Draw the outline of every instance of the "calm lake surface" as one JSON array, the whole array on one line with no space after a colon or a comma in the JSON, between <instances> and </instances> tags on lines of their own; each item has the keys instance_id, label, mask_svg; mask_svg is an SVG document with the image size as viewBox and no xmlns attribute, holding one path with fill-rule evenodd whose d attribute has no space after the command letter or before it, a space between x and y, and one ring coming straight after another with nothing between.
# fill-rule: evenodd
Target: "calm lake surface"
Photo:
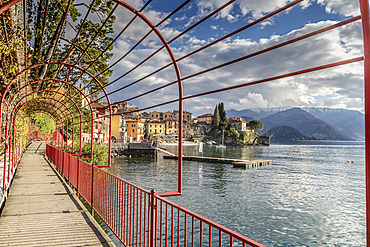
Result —
<instances>
[{"instance_id":1,"label":"calm lake surface","mask_svg":"<svg viewBox=\"0 0 370 247\"><path fill-rule=\"evenodd\" d=\"M267 246L366 246L365 197L365 158L363 142L343 142L309 141L311 142L277 143L262 147L248 147L228 146L226 150L218 150L213 146L205 146L202 154L198 152L198 146L184 146L184 155L193 155L247 159L265 159L272 160L272 165L250 169L238 169L226 164L217 164L188 161L183 161L183 196L167 198L176 203L223 225ZM131 158L116 159L109 171L146 189L154 189L158 192L177 191L177 161L159 159ZM177 146L167 146L167 150L176 153ZM348 160L354 162L349 164Z\"/></svg>"}]
</instances>

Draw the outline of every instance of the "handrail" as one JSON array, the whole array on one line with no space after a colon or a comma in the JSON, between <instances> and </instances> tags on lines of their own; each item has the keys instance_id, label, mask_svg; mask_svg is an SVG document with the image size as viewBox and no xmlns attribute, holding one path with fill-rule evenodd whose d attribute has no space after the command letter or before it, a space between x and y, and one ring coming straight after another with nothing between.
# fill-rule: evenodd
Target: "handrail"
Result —
<instances>
[{"instance_id":1,"label":"handrail","mask_svg":"<svg viewBox=\"0 0 370 247\"><path fill-rule=\"evenodd\" d=\"M228 246L232 246L234 241L238 241L244 246L262 247L263 245L245 236L172 202L162 197L153 190L149 191L142 188L115 175L77 158L57 147L47 144L46 155L59 171L76 190L76 191L91 207L92 214L97 213L106 224L123 244L127 246L163 246L167 246L167 244L177 242L177 247L181 242L185 247L188 243L192 246L197 246L207 242L211 244L217 241L218 246L223 246L225 241L228 241ZM212 232L212 228L217 230ZM227 239L222 237L227 235Z\"/></svg>"}]
</instances>

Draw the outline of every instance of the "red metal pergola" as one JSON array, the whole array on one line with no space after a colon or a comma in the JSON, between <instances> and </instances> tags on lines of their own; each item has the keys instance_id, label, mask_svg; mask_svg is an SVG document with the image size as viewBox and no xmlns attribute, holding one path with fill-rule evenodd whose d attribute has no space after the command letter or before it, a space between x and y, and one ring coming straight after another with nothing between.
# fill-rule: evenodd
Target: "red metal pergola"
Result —
<instances>
[{"instance_id":1,"label":"red metal pergola","mask_svg":"<svg viewBox=\"0 0 370 247\"><path fill-rule=\"evenodd\" d=\"M96 99L106 101L109 114L109 136L108 167L111 162L110 154L111 150L111 143L112 107L121 103L150 96L173 85L177 86L177 97L172 99L163 98L162 102L143 106L139 109L130 111L128 113L143 111L177 103L179 112L178 161L178 176L177 192L152 193L152 202L158 197L181 195L182 189L183 101L195 98L286 78L353 63L364 61L365 123L366 189L367 245L370 246L370 132L369 128L370 124L370 71L370 29L369 4L368 0L359 0L362 15L356 16L295 38L242 56L233 58L226 62L183 77L180 72L179 62L263 22L301 3L304 0L296 0L268 14L202 46L178 58L174 54L170 45L191 31L233 4L235 0L228 1L179 33L173 39L166 40L159 27L188 5L190 0L184 1L175 9L155 24L143 14L144 9L150 6L151 0L147 1L140 9L134 7L122 0L113 0L115 4L110 13L100 20L101 24L93 38L88 42L85 48L79 48L76 44L81 33L83 24L87 21L93 10L94 1L87 5L87 9L79 27L74 28L75 32L75 37L69 40L62 38L58 33L58 41L63 40L69 44L70 49L77 47L78 57L73 61L66 56L64 62L52 61L46 61L30 65L26 55L23 70L16 75L7 86L0 101L0 122L4 123L1 135L6 139L5 155L13 156L6 169L4 164L3 195L6 189L5 178L6 171L9 179L9 172L13 170L17 162L15 150L20 150L20 144L14 135L15 131L15 122L19 111L24 108L27 114L41 112L51 116L57 124L59 132L64 133L67 144L70 135L72 143L72 151L66 147L61 149L67 152L74 152L75 125L79 124L80 136L79 142L80 149L76 155L81 155L81 136L82 124L87 122L91 124L91 137L94 129L94 117L92 104L88 99L100 91L100 96ZM348 59L272 76L226 87L200 92L190 95L183 95L183 82L226 67L298 42L307 41L313 37L360 20L362 23L364 55ZM85 69L78 64L84 56L91 56L88 50L102 29L114 14L122 8L132 14L131 20L118 31L108 45ZM95 67L98 58L108 53L111 46L118 43L120 37L138 20L145 24L150 29L123 55L109 61L109 66L102 69L94 75L88 70ZM149 35L154 35L162 45L153 47L153 52L126 71L106 84L99 81L99 76L116 66L143 43ZM123 95L119 101L111 102L110 97L115 96L155 75L169 68L173 68L174 80L149 89L144 88L135 95ZM26 81L23 85L16 87L16 81L21 79L40 67L50 68L50 66L57 66L57 76L33 81ZM145 71L145 63L165 50L169 63L150 72ZM26 1L15 0L5 1L0 1L0 14L5 13L8 9L17 4L23 4L25 29L26 29ZM45 82L49 83L59 89L39 89L33 91L32 86ZM61 73L64 68L69 71L77 71L80 75L75 79ZM49 1L47 0L42 27L42 40L44 35ZM82 90L75 85L84 77L88 77L90 82L84 84ZM137 78L124 80L141 68L145 72L141 73ZM62 15L62 24L67 22L68 8ZM68 134L68 124L70 118L73 123L72 133ZM92 83L98 84L98 89L87 92ZM88 103L86 107L80 107L79 104L84 98ZM74 94L70 95L61 88L73 89ZM88 160L93 159L93 144L91 139L91 156ZM92 117L87 121L83 121L82 117L87 115ZM107 93L107 86L114 86L111 91ZM251 241L250 246L262 246ZM75 96L80 96L80 101L73 100ZM25 42L25 54L27 54L27 42ZM166 203L171 203L163 199L159 199ZM71 4L69 0L67 9ZM72 104L74 109L69 109Z\"/></svg>"}]
</instances>

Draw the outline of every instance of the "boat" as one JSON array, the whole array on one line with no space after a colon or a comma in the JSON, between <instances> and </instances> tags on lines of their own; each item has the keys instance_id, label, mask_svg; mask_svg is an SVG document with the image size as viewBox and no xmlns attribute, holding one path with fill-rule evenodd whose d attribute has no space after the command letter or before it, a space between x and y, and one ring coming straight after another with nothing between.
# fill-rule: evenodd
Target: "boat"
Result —
<instances>
[{"instance_id":1,"label":"boat","mask_svg":"<svg viewBox=\"0 0 370 247\"><path fill-rule=\"evenodd\" d=\"M216 146L216 148L221 149L226 149L226 145L224 145L224 131L223 129L222 134L221 144Z\"/></svg>"}]
</instances>

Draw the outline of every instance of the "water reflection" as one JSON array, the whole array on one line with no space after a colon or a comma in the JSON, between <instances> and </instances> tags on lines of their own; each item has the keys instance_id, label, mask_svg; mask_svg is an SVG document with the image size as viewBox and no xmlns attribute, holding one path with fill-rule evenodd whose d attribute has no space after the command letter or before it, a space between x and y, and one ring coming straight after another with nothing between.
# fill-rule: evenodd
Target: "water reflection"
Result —
<instances>
[{"instance_id":1,"label":"water reflection","mask_svg":"<svg viewBox=\"0 0 370 247\"><path fill-rule=\"evenodd\" d=\"M204 154L198 154L198 147L184 147L184 155L197 155L247 159L269 159L273 161L273 165L252 169L235 169L230 165L183 161L183 196L168 198L171 200L191 210L226 226L268 246L320 246L324 245L335 246L362 246L366 244L365 227L364 145L352 145L344 143L340 145L272 145L268 147L229 147L225 150L217 150L211 146L204 146ZM158 191L174 191L177 187L177 161L159 159L124 159L116 160L110 171L147 189L154 188ZM346 160L353 160L354 164L348 164ZM172 149L176 152L176 147L167 148Z\"/></svg>"}]
</instances>

